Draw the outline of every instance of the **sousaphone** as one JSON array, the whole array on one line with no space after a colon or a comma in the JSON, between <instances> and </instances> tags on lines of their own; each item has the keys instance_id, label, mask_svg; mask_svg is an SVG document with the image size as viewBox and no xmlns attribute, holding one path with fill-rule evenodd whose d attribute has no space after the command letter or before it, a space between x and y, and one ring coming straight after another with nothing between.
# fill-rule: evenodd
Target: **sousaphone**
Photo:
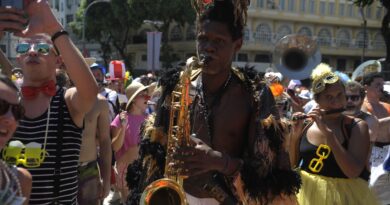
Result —
<instances>
[{"instance_id":1,"label":"sousaphone","mask_svg":"<svg viewBox=\"0 0 390 205\"><path fill-rule=\"evenodd\" d=\"M321 54L317 45L316 41L310 37L302 35L292 34L294 35L287 35L282 38L276 43L273 54L273 63L277 70L290 79L294 79L299 80L309 78L313 69L321 62Z\"/></svg>"},{"instance_id":2,"label":"sousaphone","mask_svg":"<svg viewBox=\"0 0 390 205\"><path fill-rule=\"evenodd\" d=\"M360 82L362 80L363 76L373 72L381 72L382 68L381 63L381 59L377 60L369 60L364 62L357 67L352 74L351 80L352 78L352 80Z\"/></svg>"}]
</instances>

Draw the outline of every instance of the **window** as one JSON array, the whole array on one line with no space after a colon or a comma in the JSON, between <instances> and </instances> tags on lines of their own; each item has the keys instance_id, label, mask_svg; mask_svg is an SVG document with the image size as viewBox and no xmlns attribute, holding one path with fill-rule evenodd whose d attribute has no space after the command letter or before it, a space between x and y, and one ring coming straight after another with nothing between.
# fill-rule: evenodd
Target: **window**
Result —
<instances>
[{"instance_id":1,"label":"window","mask_svg":"<svg viewBox=\"0 0 390 205\"><path fill-rule=\"evenodd\" d=\"M181 41L182 39L182 35L180 27L178 25L174 27L171 31L170 35L170 39L173 41Z\"/></svg>"},{"instance_id":2,"label":"window","mask_svg":"<svg viewBox=\"0 0 390 205\"><path fill-rule=\"evenodd\" d=\"M147 55L146 54L142 54L141 56L141 60L142 62L146 62L147 60Z\"/></svg>"},{"instance_id":3,"label":"window","mask_svg":"<svg viewBox=\"0 0 390 205\"><path fill-rule=\"evenodd\" d=\"M276 40L282 39L281 38L292 33L292 29L287 25L281 25L283 26L279 27L278 31L277 29Z\"/></svg>"},{"instance_id":4,"label":"window","mask_svg":"<svg viewBox=\"0 0 390 205\"><path fill-rule=\"evenodd\" d=\"M367 32L361 31L357 34L356 39L355 45L359 48L363 48L364 47L366 48L368 44L368 37Z\"/></svg>"},{"instance_id":5,"label":"window","mask_svg":"<svg viewBox=\"0 0 390 205\"><path fill-rule=\"evenodd\" d=\"M248 62L248 54L244 53L239 53L237 56L237 61L242 62Z\"/></svg>"},{"instance_id":6,"label":"window","mask_svg":"<svg viewBox=\"0 0 390 205\"><path fill-rule=\"evenodd\" d=\"M68 14L67 16L66 14L66 22L68 23L73 22L74 19L72 14Z\"/></svg>"},{"instance_id":7,"label":"window","mask_svg":"<svg viewBox=\"0 0 390 205\"><path fill-rule=\"evenodd\" d=\"M306 12L306 1L308 0L301 0L300 3L300 12Z\"/></svg>"},{"instance_id":8,"label":"window","mask_svg":"<svg viewBox=\"0 0 390 205\"><path fill-rule=\"evenodd\" d=\"M367 8L366 6L366 11L365 15L366 13L366 18L371 19L372 17L371 9L372 10L371 8L373 7L369 6Z\"/></svg>"},{"instance_id":9,"label":"window","mask_svg":"<svg viewBox=\"0 0 390 205\"><path fill-rule=\"evenodd\" d=\"M338 59L337 60L337 70L341 71L345 71L346 70L346 66L347 62L346 59L342 58Z\"/></svg>"},{"instance_id":10,"label":"window","mask_svg":"<svg viewBox=\"0 0 390 205\"><path fill-rule=\"evenodd\" d=\"M255 60L254 60L255 62L264 63L270 63L271 61L270 56L266 54L256 54L255 56Z\"/></svg>"},{"instance_id":11,"label":"window","mask_svg":"<svg viewBox=\"0 0 390 205\"><path fill-rule=\"evenodd\" d=\"M311 32L310 28L306 27L302 27L298 32L298 34L305 35L306 36L310 36L308 37L312 36L312 30Z\"/></svg>"},{"instance_id":12,"label":"window","mask_svg":"<svg viewBox=\"0 0 390 205\"><path fill-rule=\"evenodd\" d=\"M374 48L378 48L381 49L385 48L385 43L383 37L381 33L376 33L374 37L373 43L372 44Z\"/></svg>"},{"instance_id":13,"label":"window","mask_svg":"<svg viewBox=\"0 0 390 205\"><path fill-rule=\"evenodd\" d=\"M244 28L243 36L244 34L243 38L244 42L249 42L250 40L250 33L249 28Z\"/></svg>"},{"instance_id":14,"label":"window","mask_svg":"<svg viewBox=\"0 0 390 205\"><path fill-rule=\"evenodd\" d=\"M354 63L354 68L356 68L362 63L361 60L355 60Z\"/></svg>"},{"instance_id":15,"label":"window","mask_svg":"<svg viewBox=\"0 0 390 205\"><path fill-rule=\"evenodd\" d=\"M285 0L279 0L279 10L284 11L285 9Z\"/></svg>"},{"instance_id":16,"label":"window","mask_svg":"<svg viewBox=\"0 0 390 205\"><path fill-rule=\"evenodd\" d=\"M348 30L344 29L343 29L338 32L336 42L337 46L344 47L349 47L350 45L350 34Z\"/></svg>"},{"instance_id":17,"label":"window","mask_svg":"<svg viewBox=\"0 0 390 205\"><path fill-rule=\"evenodd\" d=\"M265 42L271 42L271 35L272 35L270 26L266 24L262 23L257 26L256 31L254 35L254 37L256 41Z\"/></svg>"},{"instance_id":18,"label":"window","mask_svg":"<svg viewBox=\"0 0 390 205\"><path fill-rule=\"evenodd\" d=\"M383 7L379 7L378 9L377 7L376 15L376 19L382 19L382 15Z\"/></svg>"},{"instance_id":19,"label":"window","mask_svg":"<svg viewBox=\"0 0 390 205\"><path fill-rule=\"evenodd\" d=\"M353 11L354 5L350 4L349 3L347 9L348 7L348 15L349 17L353 17L353 13L354 9Z\"/></svg>"},{"instance_id":20,"label":"window","mask_svg":"<svg viewBox=\"0 0 390 205\"><path fill-rule=\"evenodd\" d=\"M309 0L309 4L310 12L311 14L315 14L316 10L315 12L316 5L316 1L314 0Z\"/></svg>"},{"instance_id":21,"label":"window","mask_svg":"<svg viewBox=\"0 0 390 205\"><path fill-rule=\"evenodd\" d=\"M320 15L323 16L326 14L326 2L321 1L320 4Z\"/></svg>"},{"instance_id":22,"label":"window","mask_svg":"<svg viewBox=\"0 0 390 205\"><path fill-rule=\"evenodd\" d=\"M330 33L329 29L324 28L320 30L318 34L317 43L321 46L331 46L331 31Z\"/></svg>"},{"instance_id":23,"label":"window","mask_svg":"<svg viewBox=\"0 0 390 205\"><path fill-rule=\"evenodd\" d=\"M257 7L261 8L265 8L265 2L266 4L265 0L257 0Z\"/></svg>"},{"instance_id":24,"label":"window","mask_svg":"<svg viewBox=\"0 0 390 205\"><path fill-rule=\"evenodd\" d=\"M60 5L59 0L55 0L55 4L54 2L55 6L54 6L57 11L59 11L60 10L59 5L59 3Z\"/></svg>"},{"instance_id":25,"label":"window","mask_svg":"<svg viewBox=\"0 0 390 205\"><path fill-rule=\"evenodd\" d=\"M0 44L0 49L4 52L2 53L7 53L6 45Z\"/></svg>"},{"instance_id":26,"label":"window","mask_svg":"<svg viewBox=\"0 0 390 205\"><path fill-rule=\"evenodd\" d=\"M329 2L328 6L329 4L329 11L328 9L329 13L330 16L334 16L335 14L335 3L333 2Z\"/></svg>"},{"instance_id":27,"label":"window","mask_svg":"<svg viewBox=\"0 0 390 205\"><path fill-rule=\"evenodd\" d=\"M340 3L339 8L339 16L345 16L345 4L344 3Z\"/></svg>"},{"instance_id":28,"label":"window","mask_svg":"<svg viewBox=\"0 0 390 205\"><path fill-rule=\"evenodd\" d=\"M327 57L323 57L322 60L323 63L329 64L330 63L330 59Z\"/></svg>"},{"instance_id":29,"label":"window","mask_svg":"<svg viewBox=\"0 0 390 205\"><path fill-rule=\"evenodd\" d=\"M186 40L195 40L195 35L196 37L195 30L195 26L193 25L189 25L191 26L188 26L186 33Z\"/></svg>"},{"instance_id":30,"label":"window","mask_svg":"<svg viewBox=\"0 0 390 205\"><path fill-rule=\"evenodd\" d=\"M294 12L294 8L295 0L288 0L288 11L290 12Z\"/></svg>"}]
</instances>

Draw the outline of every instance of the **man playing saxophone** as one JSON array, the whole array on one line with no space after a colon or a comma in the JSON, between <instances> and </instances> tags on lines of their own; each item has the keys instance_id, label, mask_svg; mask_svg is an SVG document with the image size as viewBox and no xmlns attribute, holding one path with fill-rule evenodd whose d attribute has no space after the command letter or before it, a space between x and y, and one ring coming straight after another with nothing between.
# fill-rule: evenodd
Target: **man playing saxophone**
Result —
<instances>
[{"instance_id":1,"label":"man playing saxophone","mask_svg":"<svg viewBox=\"0 0 390 205\"><path fill-rule=\"evenodd\" d=\"M174 71L163 76L159 83L163 89L155 117L146 124L142 133L143 138L140 147L140 158L128 167L127 180L131 191L128 204L138 204L145 187L154 181L163 177L166 153L175 159L174 163L168 165L180 172L181 176L186 176L183 186L188 204L205 204L209 205L226 204L295 204L294 196L298 190L300 185L299 175L290 169L287 154L283 148L283 137L278 123L270 113L276 113L272 94L266 86L261 83L261 79L253 69L244 69L232 68L232 62L235 55L241 48L243 41L243 29L245 25L248 0L194 0L193 4L197 14L197 52L200 62L200 67L193 69L191 78L192 102L190 106L190 124L191 136L189 145L166 150L167 134L169 127L170 94L179 80L180 72Z\"/></svg>"}]
</instances>

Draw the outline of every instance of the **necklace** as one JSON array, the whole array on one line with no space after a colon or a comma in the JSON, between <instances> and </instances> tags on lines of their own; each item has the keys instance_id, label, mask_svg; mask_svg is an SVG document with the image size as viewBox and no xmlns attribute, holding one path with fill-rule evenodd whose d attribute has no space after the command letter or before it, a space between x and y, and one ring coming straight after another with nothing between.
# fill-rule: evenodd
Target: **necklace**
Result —
<instances>
[{"instance_id":1,"label":"necklace","mask_svg":"<svg viewBox=\"0 0 390 205\"><path fill-rule=\"evenodd\" d=\"M232 78L232 74L233 73L229 72L229 75L223 86L216 92L214 100L211 102L210 107L208 105L206 100L207 96L205 93L205 90L202 81L202 76L199 77L198 80L196 89L198 98L199 99L199 103L198 103L201 110L200 113L203 114L204 118L206 122L207 126L208 135L210 139L211 147L213 147L214 127L213 119L214 119L213 113L213 109L220 101L223 95L227 89L226 89L230 83Z\"/></svg>"},{"instance_id":2,"label":"necklace","mask_svg":"<svg viewBox=\"0 0 390 205\"><path fill-rule=\"evenodd\" d=\"M10 204L16 200L21 200L17 198L23 197L22 196L21 186L18 178L16 175L15 170L11 170L10 168L4 161L0 160L0 203L3 204Z\"/></svg>"}]
</instances>

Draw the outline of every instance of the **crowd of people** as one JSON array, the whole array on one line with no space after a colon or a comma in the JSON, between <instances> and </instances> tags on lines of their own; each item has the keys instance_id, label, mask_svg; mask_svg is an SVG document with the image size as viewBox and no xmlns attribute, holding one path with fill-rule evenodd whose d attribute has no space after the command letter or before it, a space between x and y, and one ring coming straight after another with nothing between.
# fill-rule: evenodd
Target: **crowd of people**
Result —
<instances>
[{"instance_id":1,"label":"crowd of people","mask_svg":"<svg viewBox=\"0 0 390 205\"><path fill-rule=\"evenodd\" d=\"M368 71L357 81L323 63L315 66L308 81L290 79L280 73L269 72L262 75L250 67L240 68L231 66L234 56L241 49L249 2L237 0L218 0L212 1L194 0L193 4L197 17L197 58L191 58L183 66L163 72L159 77L149 74L124 83L123 79L110 78L103 67L90 58L84 58L53 14L47 1L30 1L23 11L12 8L0 8L0 38L8 31L21 38L16 48L18 69L0 52L0 145L2 159L0 159L0 204L102 204L109 194L118 195L117 200L120 204L171 204L175 200L191 205L268 204L302 204L345 205L390 204L389 158L390 130L390 104L384 90L384 77L378 72ZM167 185L169 181L159 181L168 178L178 183L177 196L167 192L152 192L145 196L145 190Z\"/></svg>"}]
</instances>

